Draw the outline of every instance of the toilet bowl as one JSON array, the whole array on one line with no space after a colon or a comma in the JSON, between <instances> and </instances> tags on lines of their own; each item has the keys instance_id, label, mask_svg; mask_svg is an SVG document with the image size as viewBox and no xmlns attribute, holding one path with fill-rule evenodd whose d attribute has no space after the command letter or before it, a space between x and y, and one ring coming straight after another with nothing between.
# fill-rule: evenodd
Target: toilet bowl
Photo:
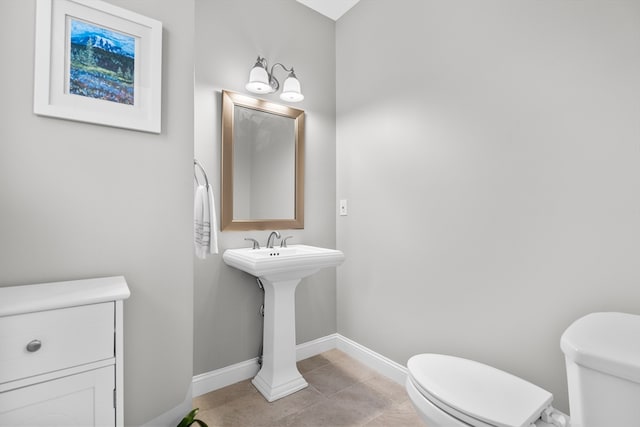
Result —
<instances>
[{"instance_id":1,"label":"toilet bowl","mask_svg":"<svg viewBox=\"0 0 640 427\"><path fill-rule=\"evenodd\" d=\"M407 366L406 390L416 410L429 427L623 427L640 425L640 316L621 313L593 313L577 320L566 330L561 339L561 347L566 360L571 418L551 406L553 398L551 393L518 377L476 361L440 354L422 354L410 357Z\"/></svg>"}]
</instances>

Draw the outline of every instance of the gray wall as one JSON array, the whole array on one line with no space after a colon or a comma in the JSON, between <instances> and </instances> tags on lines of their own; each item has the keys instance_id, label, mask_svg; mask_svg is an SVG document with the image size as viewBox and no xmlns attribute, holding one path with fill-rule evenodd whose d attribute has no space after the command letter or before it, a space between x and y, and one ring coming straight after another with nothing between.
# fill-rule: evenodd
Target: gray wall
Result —
<instances>
[{"instance_id":1,"label":"gray wall","mask_svg":"<svg viewBox=\"0 0 640 427\"><path fill-rule=\"evenodd\" d=\"M338 270L338 332L400 363L420 352L443 352L476 359L520 375L555 393L559 408L567 410L566 380L559 338L571 321L586 313L601 310L618 310L640 314L640 148L640 3L633 1L603 1L417 0L379 1L363 0L337 22L337 197L349 199L349 216L337 219L337 246L346 253L346 262Z\"/></svg>"},{"instance_id":2,"label":"gray wall","mask_svg":"<svg viewBox=\"0 0 640 427\"><path fill-rule=\"evenodd\" d=\"M193 1L161 2L150 0L120 0L111 2L164 23L162 133L158 135L36 116L32 113L35 1L0 1L0 38L3 42L3 64L0 68L1 103L0 148L0 286L4 286L124 274L133 294L125 303L125 420L128 425L138 426L183 403L189 393L192 375L193 285L192 237L193 77Z\"/></svg>"},{"instance_id":3,"label":"gray wall","mask_svg":"<svg viewBox=\"0 0 640 427\"><path fill-rule=\"evenodd\" d=\"M258 55L294 67L307 99L292 106L306 110L305 230L287 230L282 234L295 236L290 242L335 248L335 23L292 0L196 0L195 27L195 154L205 168L213 185L219 219L221 134L220 125L220 91L224 89L247 94L244 88L250 70ZM219 233L220 255L214 255L205 260L195 259L195 333L194 374L204 373L256 357L261 343L261 318L258 312L263 296L252 277L226 266L221 255L225 249L248 246L243 237L254 237L265 243L268 231ZM296 292L297 342L301 343L336 332L336 270L328 269L302 281ZM277 94L262 97L281 104ZM276 74L282 83L286 74L279 70Z\"/></svg>"}]
</instances>

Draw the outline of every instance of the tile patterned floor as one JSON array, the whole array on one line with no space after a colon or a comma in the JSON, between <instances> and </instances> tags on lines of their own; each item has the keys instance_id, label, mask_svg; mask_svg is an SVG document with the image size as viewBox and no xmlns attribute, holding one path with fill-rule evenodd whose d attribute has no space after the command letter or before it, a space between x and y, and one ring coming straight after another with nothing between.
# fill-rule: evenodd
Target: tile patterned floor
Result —
<instances>
[{"instance_id":1,"label":"tile patterned floor","mask_svg":"<svg viewBox=\"0 0 640 427\"><path fill-rule=\"evenodd\" d=\"M383 427L425 427L413 408L403 387L370 369L339 350L335 349L299 362L297 367L309 383L309 387L291 395L271 403L267 402L248 380L240 382L195 398L192 406L200 408L197 417L212 427L343 427L350 426Z\"/></svg>"}]
</instances>

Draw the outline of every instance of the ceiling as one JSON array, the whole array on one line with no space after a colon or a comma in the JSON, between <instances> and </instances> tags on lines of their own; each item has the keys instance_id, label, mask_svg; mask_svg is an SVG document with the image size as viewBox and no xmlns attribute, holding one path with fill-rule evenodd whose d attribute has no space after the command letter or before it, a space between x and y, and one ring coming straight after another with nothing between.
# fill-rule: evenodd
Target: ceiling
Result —
<instances>
[{"instance_id":1,"label":"ceiling","mask_svg":"<svg viewBox=\"0 0 640 427\"><path fill-rule=\"evenodd\" d=\"M300 3L330 18L335 21L356 4L360 0L296 0Z\"/></svg>"}]
</instances>

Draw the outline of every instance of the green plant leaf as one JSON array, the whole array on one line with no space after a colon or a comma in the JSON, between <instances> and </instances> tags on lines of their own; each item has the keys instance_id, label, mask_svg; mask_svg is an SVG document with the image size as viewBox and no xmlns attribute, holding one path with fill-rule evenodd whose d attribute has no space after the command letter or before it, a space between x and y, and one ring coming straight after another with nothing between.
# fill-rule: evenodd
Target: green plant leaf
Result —
<instances>
[{"instance_id":1,"label":"green plant leaf","mask_svg":"<svg viewBox=\"0 0 640 427\"><path fill-rule=\"evenodd\" d=\"M194 419L196 415L199 410L199 408L195 408L186 415L178 425L177 427L188 427L192 425L195 421L200 421L198 420L194 420ZM204 426L207 427L209 426Z\"/></svg>"}]
</instances>

